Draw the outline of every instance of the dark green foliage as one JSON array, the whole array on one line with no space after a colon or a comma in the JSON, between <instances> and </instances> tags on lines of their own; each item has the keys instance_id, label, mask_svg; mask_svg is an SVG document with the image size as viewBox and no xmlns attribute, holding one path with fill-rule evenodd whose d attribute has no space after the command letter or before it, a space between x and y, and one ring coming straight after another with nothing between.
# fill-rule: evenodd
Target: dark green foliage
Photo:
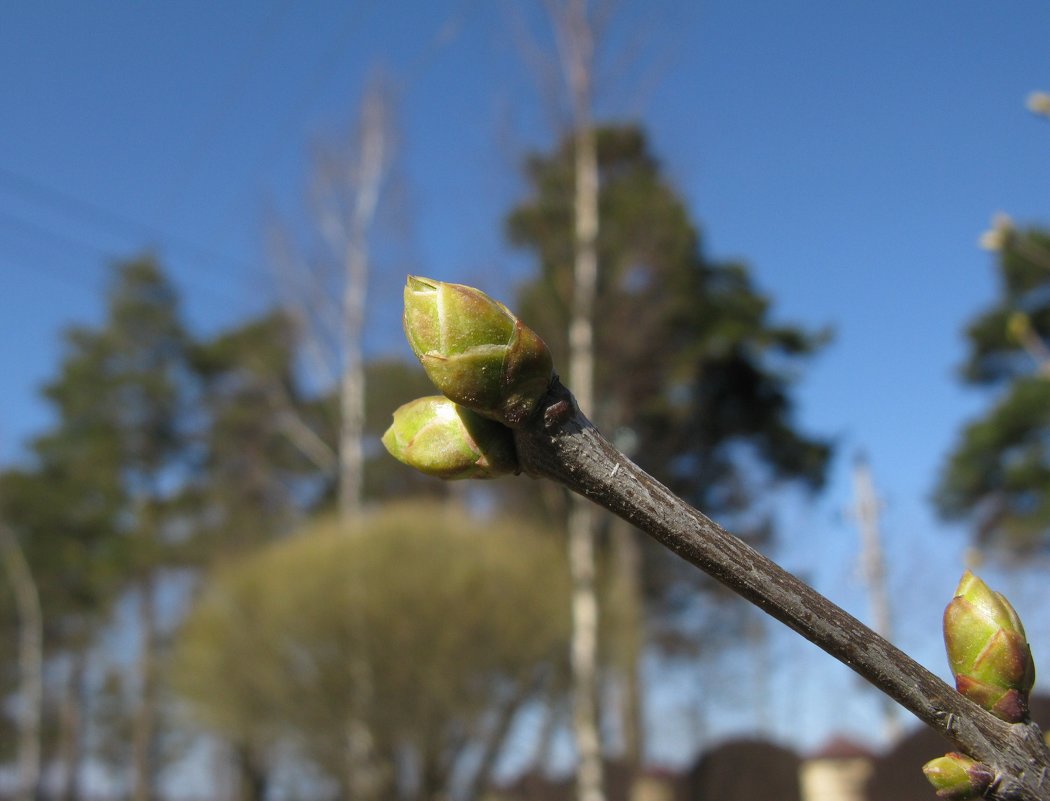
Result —
<instances>
[{"instance_id":1,"label":"dark green foliage","mask_svg":"<svg viewBox=\"0 0 1050 801\"><path fill-rule=\"evenodd\" d=\"M120 590L128 574L142 568L154 548L136 527L135 507L161 496L161 475L183 447L180 425L183 397L185 336L178 320L175 293L153 261L145 259L124 264L118 269L110 296L107 323L99 329L75 328L66 333L66 352L57 377L44 388L44 395L54 408L56 424L31 444L32 464L25 469L11 470L0 477L0 509L21 540L37 580L51 627L79 616L98 617Z\"/></svg>"},{"instance_id":2,"label":"dark green foliage","mask_svg":"<svg viewBox=\"0 0 1050 801\"><path fill-rule=\"evenodd\" d=\"M978 316L967 328L966 333L971 351L962 369L963 378L970 383L1001 388L1005 382L1032 374L1036 366L1031 356L1025 352L1017 336L1016 323L1012 326L1010 320L1020 313L1026 316L1032 328L1044 341L1050 332L1050 233L1035 229L1016 233L1006 238L999 257L1000 296L993 306Z\"/></svg>"},{"instance_id":3,"label":"dark green foliage","mask_svg":"<svg viewBox=\"0 0 1050 801\"><path fill-rule=\"evenodd\" d=\"M38 588L43 607L45 655L59 665L83 667L117 600L130 592L151 600L156 577L171 563L179 529L176 498L189 473L189 405L193 383L186 359L188 340L180 321L176 292L156 262L146 256L116 266L107 300L106 314L101 326L72 328L65 336L65 352L57 376L42 392L53 408L55 421L48 431L31 443L29 465L0 475L0 513L19 539ZM65 699L47 699L46 711L64 710L55 720L45 719L45 748L55 739L69 741L74 765L84 741L68 725L72 711L86 718L82 683L64 687ZM155 685L142 681L141 704L155 703ZM142 635L152 653L156 647L155 637Z\"/></svg>"},{"instance_id":4,"label":"dark green foliage","mask_svg":"<svg viewBox=\"0 0 1050 801\"><path fill-rule=\"evenodd\" d=\"M1013 233L1005 239L999 258L1000 295L996 302L969 325L966 332L971 352L961 371L966 382L998 391L998 396L986 415L966 425L945 466L934 499L943 517L971 521L978 543L1015 556L1050 546L1050 384L1046 372L1050 367L1042 350L1050 335L1050 235L1040 229Z\"/></svg>"},{"instance_id":5,"label":"dark green foliage","mask_svg":"<svg viewBox=\"0 0 1050 801\"><path fill-rule=\"evenodd\" d=\"M308 405L299 396L294 374L296 342L292 323L284 314L274 312L252 320L209 341L197 344L191 351L192 364L201 381L201 439L202 461L183 498L187 511L197 519L192 552L197 561L214 557L216 551L231 552L267 541L288 526L298 498L311 496L310 479L317 471L293 445L286 432L292 416L308 416Z\"/></svg>"},{"instance_id":6,"label":"dark green foliage","mask_svg":"<svg viewBox=\"0 0 1050 801\"><path fill-rule=\"evenodd\" d=\"M126 549L114 535L116 507L105 495L104 489L77 482L61 466L54 464L32 470L9 470L0 476L0 507L5 520L17 534L33 571L49 632L63 640L74 631L79 631L89 620L96 619L113 597L127 563Z\"/></svg>"},{"instance_id":7,"label":"dark green foliage","mask_svg":"<svg viewBox=\"0 0 1050 801\"><path fill-rule=\"evenodd\" d=\"M638 454L639 463L696 505L717 511L745 509L750 499L746 489L764 468L773 479L798 479L814 489L821 485L829 453L828 443L801 435L792 424L791 384L801 360L820 348L827 336L770 321L770 300L755 287L744 265L712 263L703 256L700 238L680 197L662 174L639 128L610 126L597 131L600 183L599 284L596 314L596 408L584 411L609 433L628 428L644 447ZM510 216L507 229L513 242L537 255L541 275L523 288L518 308L522 318L548 341L558 366L567 364L567 318L572 289L573 239L573 177L571 139L551 157L533 157L526 166L533 196ZM742 451L750 451L754 458L740 459Z\"/></svg>"}]
</instances>

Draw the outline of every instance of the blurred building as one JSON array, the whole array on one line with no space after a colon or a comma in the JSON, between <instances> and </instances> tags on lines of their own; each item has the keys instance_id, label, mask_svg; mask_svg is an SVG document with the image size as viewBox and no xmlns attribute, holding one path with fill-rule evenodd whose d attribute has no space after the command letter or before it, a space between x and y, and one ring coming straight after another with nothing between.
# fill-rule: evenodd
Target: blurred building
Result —
<instances>
[{"instance_id":1,"label":"blurred building","mask_svg":"<svg viewBox=\"0 0 1050 801\"><path fill-rule=\"evenodd\" d=\"M875 760L872 775L867 784L865 801L931 801L931 787L920 769L925 763L956 749L952 742L922 725L898 742L894 747ZM1031 717L1046 733L1050 718L1050 697L1042 696L1031 699Z\"/></svg>"},{"instance_id":2,"label":"blurred building","mask_svg":"<svg viewBox=\"0 0 1050 801\"><path fill-rule=\"evenodd\" d=\"M868 749L845 737L835 737L817 752L802 762L799 773L802 801L869 801L865 796L865 788L873 772L874 756Z\"/></svg>"},{"instance_id":3,"label":"blurred building","mask_svg":"<svg viewBox=\"0 0 1050 801\"><path fill-rule=\"evenodd\" d=\"M902 739L893 747L874 761L871 776L865 788L865 801L932 801L933 792L921 769L925 763L954 749L952 743L924 725Z\"/></svg>"},{"instance_id":4,"label":"blurred building","mask_svg":"<svg viewBox=\"0 0 1050 801\"><path fill-rule=\"evenodd\" d=\"M801 760L793 751L767 741L755 740L738 740L725 743L704 754L686 776L683 784L685 792L683 799L693 801L802 801L799 779Z\"/></svg>"},{"instance_id":5,"label":"blurred building","mask_svg":"<svg viewBox=\"0 0 1050 801\"><path fill-rule=\"evenodd\" d=\"M650 768L636 775L624 763L609 762L604 765L606 801L680 801L688 797L682 793L682 776L671 771ZM574 783L571 776L552 778L537 772L530 772L498 788L484 797L483 801L575 801Z\"/></svg>"},{"instance_id":6,"label":"blurred building","mask_svg":"<svg viewBox=\"0 0 1050 801\"><path fill-rule=\"evenodd\" d=\"M919 726L882 755L875 755L870 749L846 737L835 736L816 752L803 759L790 749L764 740L748 739L725 742L701 755L692 767L681 773L662 770L649 770L634 776L626 765L613 762L606 765L606 801L931 801L935 796L921 769L924 763L955 749L952 743L925 726ZM575 801L572 776L550 778L536 772L522 776L486 796L483 801ZM1032 718L1046 730L1050 719L1050 698L1032 699Z\"/></svg>"}]
</instances>

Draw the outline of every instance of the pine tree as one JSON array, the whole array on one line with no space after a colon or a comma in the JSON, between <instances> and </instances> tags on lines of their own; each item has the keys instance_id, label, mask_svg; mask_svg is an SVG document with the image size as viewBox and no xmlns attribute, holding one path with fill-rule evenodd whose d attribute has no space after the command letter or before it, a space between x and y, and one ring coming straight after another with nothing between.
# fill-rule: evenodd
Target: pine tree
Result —
<instances>
[{"instance_id":1,"label":"pine tree","mask_svg":"<svg viewBox=\"0 0 1050 801\"><path fill-rule=\"evenodd\" d=\"M200 466L182 500L197 519L191 559L205 563L221 553L235 553L263 544L289 528L298 510L319 493L321 484L312 465L296 445L306 437L318 438L312 428L305 432L292 426L305 426L308 404L301 398L294 371L297 342L293 324L285 313L273 312L248 321L205 342L195 343L189 356L201 383Z\"/></svg>"},{"instance_id":2,"label":"pine tree","mask_svg":"<svg viewBox=\"0 0 1050 801\"><path fill-rule=\"evenodd\" d=\"M148 257L117 265L108 297L106 318L99 327L76 327L67 332L65 353L57 377L43 390L57 417L54 426L31 444L32 463L27 469L10 471L3 478L4 515L24 545L45 599L48 653L67 659L65 698L61 701L59 747L64 779L59 795L73 798L82 745L84 675L90 647L116 599L130 593L139 606L140 651L134 744L135 797L141 801L151 795L157 755L157 674L159 638L155 595L160 574L169 556L172 497L185 478L188 433L186 419L189 376L186 359L187 339L179 319L176 293L156 262Z\"/></svg>"},{"instance_id":3,"label":"pine tree","mask_svg":"<svg viewBox=\"0 0 1050 801\"><path fill-rule=\"evenodd\" d=\"M1041 229L1017 230L1004 218L985 236L985 245L998 253L999 298L966 327L971 352L961 372L966 383L998 392L995 402L986 414L964 427L943 471L934 500L945 518L971 521L977 544L1008 554L1018 555L1046 548L1050 541L1050 368L1050 232Z\"/></svg>"},{"instance_id":4,"label":"pine tree","mask_svg":"<svg viewBox=\"0 0 1050 801\"><path fill-rule=\"evenodd\" d=\"M790 389L799 364L826 341L827 334L771 321L771 301L756 288L744 264L712 262L703 255L700 235L676 191L664 176L640 128L624 126L598 129L602 230L598 241L601 269L596 308L596 406L590 413L604 430L622 432L647 443L638 462L692 503L720 512L746 507L750 468L765 466L771 478L799 480L816 489L821 485L829 452L828 443L800 434L793 422ZM566 140L554 155L531 157L526 168L533 196L512 214L507 225L512 242L536 255L541 274L523 288L518 312L534 329L543 331L558 363L565 363L565 337L572 245L572 142ZM755 458L747 465L739 457L741 444L751 449Z\"/></svg>"},{"instance_id":5,"label":"pine tree","mask_svg":"<svg viewBox=\"0 0 1050 801\"><path fill-rule=\"evenodd\" d=\"M663 174L641 130L632 126L609 126L596 129L599 186L598 283L594 310L595 386L589 417L628 450L632 441L646 442L645 450L631 456L691 503L721 515L738 513L757 533L768 530L767 522L753 513L757 486L783 480L796 480L815 490L821 485L830 450L827 443L799 433L792 420L791 384L800 362L820 348L827 335L770 321L771 301L757 289L744 265L714 263L704 256L699 235L682 200ZM570 135L553 154L532 156L525 167L532 194L508 219L510 241L536 255L540 275L523 287L517 307L522 319L545 336L557 364L568 364L568 326L573 288L575 140ZM607 650L616 654L627 679L626 744L629 758L637 764L642 750L637 666L642 646L642 555L631 532L616 520L609 525L614 548L606 630L618 632ZM659 558L662 585L667 589L667 560Z\"/></svg>"}]
</instances>

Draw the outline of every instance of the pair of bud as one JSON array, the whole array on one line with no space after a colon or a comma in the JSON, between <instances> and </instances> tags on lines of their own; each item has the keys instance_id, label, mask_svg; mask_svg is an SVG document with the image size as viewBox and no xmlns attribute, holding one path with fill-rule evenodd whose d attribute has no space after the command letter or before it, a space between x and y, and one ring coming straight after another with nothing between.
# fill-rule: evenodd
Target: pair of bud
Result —
<instances>
[{"instance_id":1,"label":"pair of bud","mask_svg":"<svg viewBox=\"0 0 1050 801\"><path fill-rule=\"evenodd\" d=\"M409 276L404 293L404 329L410 346L441 395L419 399L399 408L382 441L390 453L403 462L426 473L444 478L490 478L518 471L511 429L525 423L549 388L553 375L553 362L546 344L503 305L475 288Z\"/></svg>"},{"instance_id":2,"label":"pair of bud","mask_svg":"<svg viewBox=\"0 0 1050 801\"><path fill-rule=\"evenodd\" d=\"M1034 683L1034 663L1022 624L1015 610L1005 597L993 591L970 571L966 570L944 615L944 637L949 663L959 692L1004 721L1017 724L1028 718L1028 695ZM995 778L989 766L958 753L950 753L926 764L922 769L940 797L954 801L964 801L982 796Z\"/></svg>"}]
</instances>

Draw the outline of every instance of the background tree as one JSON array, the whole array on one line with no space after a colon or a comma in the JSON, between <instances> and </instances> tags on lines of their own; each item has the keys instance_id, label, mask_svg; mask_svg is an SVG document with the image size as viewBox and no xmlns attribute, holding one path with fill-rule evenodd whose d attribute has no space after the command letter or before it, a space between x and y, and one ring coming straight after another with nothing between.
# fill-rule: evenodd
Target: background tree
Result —
<instances>
[{"instance_id":1,"label":"background tree","mask_svg":"<svg viewBox=\"0 0 1050 801\"><path fill-rule=\"evenodd\" d=\"M515 716L536 693L546 673L564 658L568 633L568 589L558 543L513 521L481 521L443 505L393 505L359 523L353 537L338 536L339 526L328 524L276 545L247 560L221 569L186 623L179 640L174 675L200 721L233 742L240 753L252 753L255 772L244 797L260 798L265 791L267 766L282 743L317 766L341 789L340 798L353 798L348 780L348 725L353 719L366 722L382 781L369 798L433 799L449 794L458 776L473 798L485 786ZM369 693L357 693L358 672L346 668L362 652L369 661Z\"/></svg>"},{"instance_id":2,"label":"background tree","mask_svg":"<svg viewBox=\"0 0 1050 801\"><path fill-rule=\"evenodd\" d=\"M133 801L145 801L153 796L159 753L159 677L161 641L157 594L162 571L169 565L168 547L176 534L172 484L179 486L186 478L188 435L185 417L190 371L187 358L188 339L179 316L177 292L153 259L142 259L119 266L108 300L108 316L100 330L84 332L85 353L72 353L71 362L82 358L84 368L96 371L102 382L93 413L107 425L117 459L115 466L126 497L118 528L129 541L131 588L138 602L140 649L136 671L137 699L133 732Z\"/></svg>"},{"instance_id":3,"label":"background tree","mask_svg":"<svg viewBox=\"0 0 1050 801\"><path fill-rule=\"evenodd\" d=\"M799 433L792 421L791 385L804 358L817 351L827 335L772 322L769 301L754 285L744 265L713 263L703 255L700 237L681 199L666 180L640 129L632 126L604 126L596 131L601 229L596 242L600 270L595 301L595 402L588 415L629 450L631 441L645 441L645 450L634 455L640 464L694 504L745 523L754 534L769 532L768 520L755 499L755 489L771 482L794 479L813 489L820 487L830 450L827 443ZM553 154L532 156L526 166L532 196L507 219L510 240L536 256L539 275L521 289L520 316L545 335L558 363L564 364L570 347L565 336L572 292L574 140L568 137ZM672 562L661 557L649 561L649 588L660 588L663 599L680 599L671 579L695 586L693 574L675 571ZM617 596L627 619L639 619L640 598L625 600L644 586L628 574ZM627 648L628 672L637 670L637 649ZM659 565L659 579L651 571Z\"/></svg>"},{"instance_id":4,"label":"background tree","mask_svg":"<svg viewBox=\"0 0 1050 801\"><path fill-rule=\"evenodd\" d=\"M82 692L84 656L98 627L100 611L126 591L137 603L140 652L136 669L132 767L134 799L142 801L152 795L158 755L158 668L160 636L156 598L160 577L172 554L169 547L178 536L173 498L186 479L188 444L187 401L192 380L186 358L187 338L180 321L176 292L154 260L146 257L117 265L108 295L106 316L101 326L73 328L67 335L66 353L58 376L44 391L56 410L57 424L32 445L36 465L28 475L10 475L4 502L12 504L11 524L22 527L39 552L53 585L43 592L49 603L68 604L60 619L72 646L68 698L78 698ZM79 738L76 713L68 719L74 744ZM76 775L77 756L70 756L66 769L70 780Z\"/></svg>"},{"instance_id":5,"label":"background tree","mask_svg":"<svg viewBox=\"0 0 1050 801\"><path fill-rule=\"evenodd\" d=\"M293 323L284 312L271 312L194 346L191 353L193 368L201 380L200 403L203 410L199 430L204 456L184 500L199 522L194 528L194 560L202 563L222 553L238 553L262 544L289 530L296 518L322 490L316 469L302 453L304 439L318 437L313 428L303 428L316 412L302 394L294 373L298 341Z\"/></svg>"},{"instance_id":6,"label":"background tree","mask_svg":"<svg viewBox=\"0 0 1050 801\"><path fill-rule=\"evenodd\" d=\"M79 793L78 781L87 717L84 680L92 647L108 620L113 602L128 588L134 546L129 526L132 495L127 481L133 468L127 461L134 436L141 446L153 435L146 423L129 424L136 407L131 389L116 372L122 358L133 361L128 352L145 332L134 321L125 292L142 280L145 295L159 276L156 266L146 261L126 265L117 273L112 299L110 329L73 328L66 335L66 352L57 377L44 388L44 395L54 408L56 423L31 443L29 465L7 471L0 479L4 518L21 541L39 585L45 620L45 648L51 675L64 677L47 706L58 717L47 725L54 733L51 761L58 766L58 797L75 798ZM156 299L165 305L168 301L164 291Z\"/></svg>"},{"instance_id":7,"label":"background tree","mask_svg":"<svg viewBox=\"0 0 1050 801\"><path fill-rule=\"evenodd\" d=\"M31 801L36 795L40 774L41 752L41 724L43 700L43 619L37 585L22 548L12 530L0 518L0 564L11 588L16 611L18 635L18 685L17 736L18 747L17 758L18 769L15 801Z\"/></svg>"},{"instance_id":8,"label":"background tree","mask_svg":"<svg viewBox=\"0 0 1050 801\"><path fill-rule=\"evenodd\" d=\"M366 373L363 342L370 274L374 265L373 231L377 210L389 182L395 144L391 91L378 79L371 82L362 99L354 132L337 145L328 144L316 151L310 189L310 220L304 235L297 238L282 232L276 238L276 261L286 302L299 327L310 368L319 387L333 390L336 403L330 406L334 438L328 443L329 455L313 461L332 475L338 513L346 523L361 511L364 490Z\"/></svg>"},{"instance_id":9,"label":"background tree","mask_svg":"<svg viewBox=\"0 0 1050 801\"><path fill-rule=\"evenodd\" d=\"M597 242L600 226L598 195L599 183L595 130L592 118L595 32L588 0L549 1L547 6L554 28L571 111L573 147L572 283L567 328L569 382L576 388L578 404L589 413L594 408L595 358L595 304L599 275ZM568 533L570 573L573 581L571 662L573 678L573 727L577 752L577 798L581 801L604 801L601 728L598 711L598 640L600 619L597 586L595 509L582 498L569 497Z\"/></svg>"},{"instance_id":10,"label":"background tree","mask_svg":"<svg viewBox=\"0 0 1050 801\"><path fill-rule=\"evenodd\" d=\"M970 354L961 371L965 382L997 392L996 400L987 413L964 427L942 473L935 498L939 510L946 518L972 521L977 544L1006 555L1021 555L1046 550L1050 542L1050 438L1050 348L1050 232L1037 228L1017 230L1007 217L998 217L994 229L984 236L984 244L998 254L999 298L967 326Z\"/></svg>"}]
</instances>

